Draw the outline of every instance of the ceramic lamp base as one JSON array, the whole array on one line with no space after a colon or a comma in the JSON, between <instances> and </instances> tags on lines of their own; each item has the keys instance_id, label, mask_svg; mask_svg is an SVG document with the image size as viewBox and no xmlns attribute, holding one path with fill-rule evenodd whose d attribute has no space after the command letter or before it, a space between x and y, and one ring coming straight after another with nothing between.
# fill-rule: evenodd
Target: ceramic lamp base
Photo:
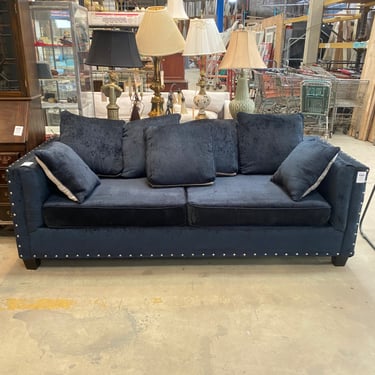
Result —
<instances>
[{"instance_id":1,"label":"ceramic lamp base","mask_svg":"<svg viewBox=\"0 0 375 375\"><path fill-rule=\"evenodd\" d=\"M249 96L248 78L244 74L242 70L240 77L238 78L235 97L229 104L229 110L233 119L236 119L239 112L253 113L255 109L255 105L253 100Z\"/></svg>"},{"instance_id":2,"label":"ceramic lamp base","mask_svg":"<svg viewBox=\"0 0 375 375\"><path fill-rule=\"evenodd\" d=\"M210 97L207 95L205 87L206 87L206 80L203 74L201 74L200 79L197 85L201 88L200 89L198 93L193 99L194 104L198 109L198 113L195 119L206 119L208 118L206 114L205 109L207 108L211 101Z\"/></svg>"}]
</instances>

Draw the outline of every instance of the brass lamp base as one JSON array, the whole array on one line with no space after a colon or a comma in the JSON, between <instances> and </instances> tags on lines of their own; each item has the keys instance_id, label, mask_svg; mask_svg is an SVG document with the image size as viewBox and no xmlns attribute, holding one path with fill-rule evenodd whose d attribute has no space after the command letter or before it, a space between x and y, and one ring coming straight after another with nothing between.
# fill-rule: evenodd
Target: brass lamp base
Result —
<instances>
[{"instance_id":1,"label":"brass lamp base","mask_svg":"<svg viewBox=\"0 0 375 375\"><path fill-rule=\"evenodd\" d=\"M154 71L153 80L150 86L150 88L154 91L154 95L151 100L151 110L147 116L152 117L160 116L164 115L164 111L163 107L164 99L161 94L161 90L164 88L164 84L162 84L161 80L160 69L160 65L161 57L153 57L153 61Z\"/></svg>"},{"instance_id":2,"label":"brass lamp base","mask_svg":"<svg viewBox=\"0 0 375 375\"><path fill-rule=\"evenodd\" d=\"M201 87L198 93L193 99L193 101L195 105L198 109L198 115L194 118L198 120L201 119L207 119L208 117L205 111L205 110L210 103L211 101L210 97L207 95L206 90L206 79L203 73L201 73L197 86Z\"/></svg>"},{"instance_id":3,"label":"brass lamp base","mask_svg":"<svg viewBox=\"0 0 375 375\"><path fill-rule=\"evenodd\" d=\"M110 119L118 120L119 118L119 107L116 103L117 98L121 95L122 91L123 91L122 88L117 85L118 79L118 75L114 72L110 72L109 74L110 78L110 82L102 87L101 90L103 94L109 98L109 102L106 108L107 108L107 118Z\"/></svg>"}]
</instances>

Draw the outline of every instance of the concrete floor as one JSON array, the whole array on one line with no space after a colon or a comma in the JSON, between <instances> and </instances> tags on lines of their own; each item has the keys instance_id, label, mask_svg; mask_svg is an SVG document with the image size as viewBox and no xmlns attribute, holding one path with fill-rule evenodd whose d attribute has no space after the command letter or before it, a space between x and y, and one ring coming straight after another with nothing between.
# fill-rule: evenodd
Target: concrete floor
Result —
<instances>
[{"instance_id":1,"label":"concrete floor","mask_svg":"<svg viewBox=\"0 0 375 375\"><path fill-rule=\"evenodd\" d=\"M375 253L360 235L357 239L356 255L348 261L346 267L333 267L328 259L320 258L308 259L290 258L274 259L183 261L100 261L45 263L36 271L27 271L17 256L15 241L11 234L2 233L0 240L0 374L13 375L115 375L119 374L144 375L237 375L241 374L262 375L369 375L375 373ZM330 141L372 168L367 189L367 197L375 182L375 149L373 145L336 133ZM369 212L363 227L375 242L375 201Z\"/></svg>"}]
</instances>

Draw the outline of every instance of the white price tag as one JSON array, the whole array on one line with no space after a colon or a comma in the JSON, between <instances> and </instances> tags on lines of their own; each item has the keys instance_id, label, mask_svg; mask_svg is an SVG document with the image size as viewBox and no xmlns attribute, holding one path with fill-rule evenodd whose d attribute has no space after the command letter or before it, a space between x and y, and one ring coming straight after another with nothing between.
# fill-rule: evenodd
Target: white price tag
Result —
<instances>
[{"instance_id":1,"label":"white price tag","mask_svg":"<svg viewBox=\"0 0 375 375\"><path fill-rule=\"evenodd\" d=\"M29 167L33 165L35 163L31 162L24 162L24 163L20 165L23 167Z\"/></svg>"},{"instance_id":2,"label":"white price tag","mask_svg":"<svg viewBox=\"0 0 375 375\"><path fill-rule=\"evenodd\" d=\"M361 171L357 172L356 184L357 183L366 183L366 179L367 173L363 171Z\"/></svg>"},{"instance_id":3,"label":"white price tag","mask_svg":"<svg viewBox=\"0 0 375 375\"><path fill-rule=\"evenodd\" d=\"M16 136L22 136L24 127L22 126L16 126L14 127L14 131L13 135Z\"/></svg>"}]
</instances>

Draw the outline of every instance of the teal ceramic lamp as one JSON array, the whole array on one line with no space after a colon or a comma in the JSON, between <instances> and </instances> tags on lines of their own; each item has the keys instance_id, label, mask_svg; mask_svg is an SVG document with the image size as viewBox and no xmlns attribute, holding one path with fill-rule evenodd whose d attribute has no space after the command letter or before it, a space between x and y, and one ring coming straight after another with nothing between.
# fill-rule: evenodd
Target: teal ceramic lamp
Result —
<instances>
[{"instance_id":1,"label":"teal ceramic lamp","mask_svg":"<svg viewBox=\"0 0 375 375\"><path fill-rule=\"evenodd\" d=\"M249 95L249 91L248 76L244 69L257 69L266 68L266 66L262 59L258 50L254 32L242 28L239 29L232 32L230 39L228 48L218 69L240 69L240 73L237 82L235 97L229 104L229 109L232 117L236 119L239 112L253 113L255 108L254 102Z\"/></svg>"}]
</instances>

